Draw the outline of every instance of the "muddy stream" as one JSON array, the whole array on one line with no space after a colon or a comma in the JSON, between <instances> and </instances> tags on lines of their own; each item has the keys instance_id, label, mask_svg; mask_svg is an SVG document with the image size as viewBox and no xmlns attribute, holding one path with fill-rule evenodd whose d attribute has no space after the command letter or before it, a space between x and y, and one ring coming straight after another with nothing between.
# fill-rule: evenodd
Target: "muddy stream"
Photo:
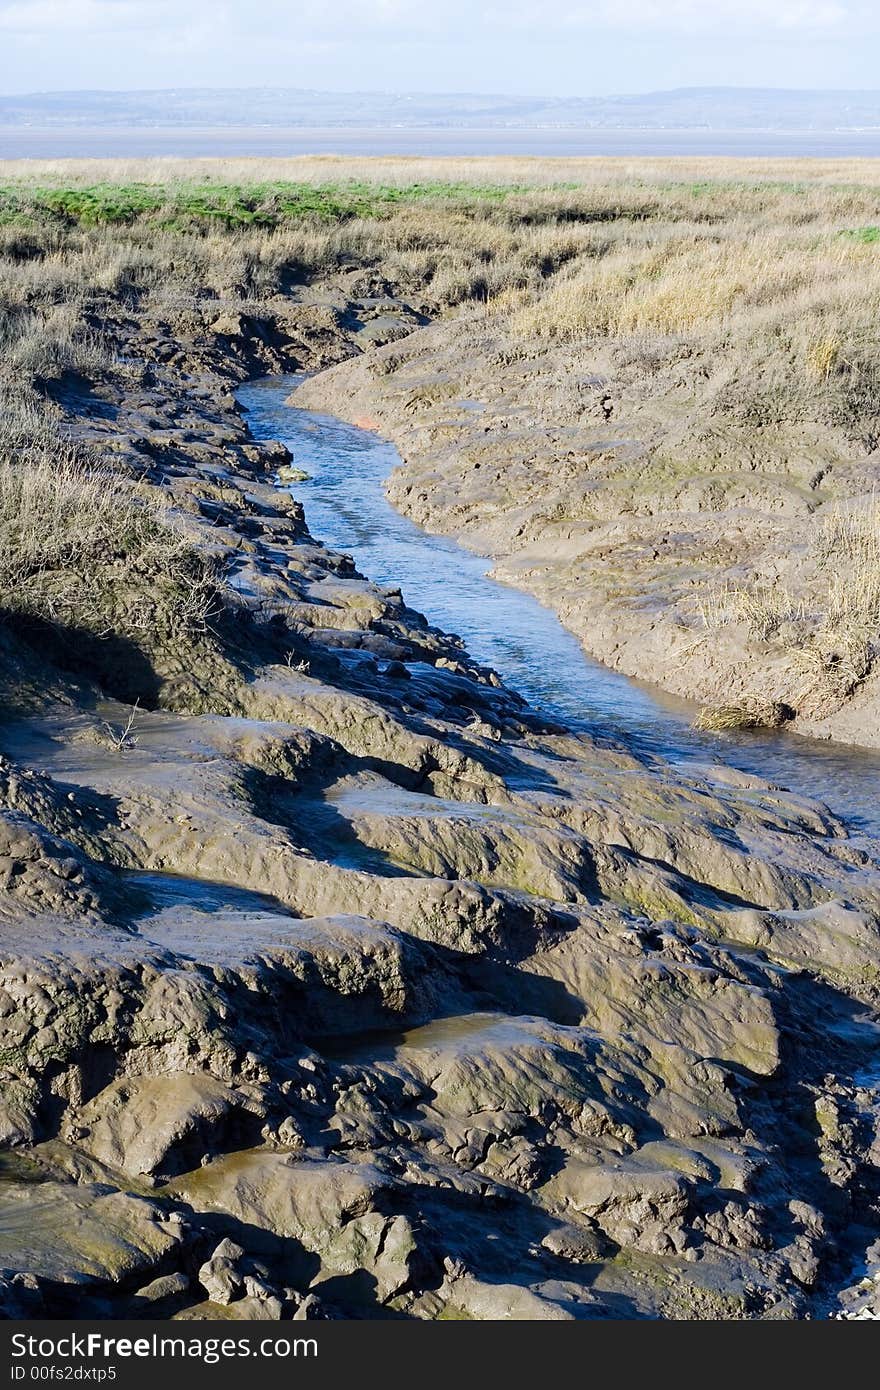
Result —
<instances>
[{"instance_id":1,"label":"muddy stream","mask_svg":"<svg viewBox=\"0 0 880 1390\"><path fill-rule=\"evenodd\" d=\"M401 461L394 446L377 435L332 417L285 404L298 378L274 376L249 383L237 392L255 439L284 441L310 480L291 485L291 492L302 502L311 534L331 548L352 555L359 571L377 583L400 588L407 603L437 627L460 636L473 659L492 668L534 706L572 725L621 739L636 750L678 764L725 763L791 791L824 802L856 832L880 833L880 753L776 732L711 734L692 729L697 707L605 667L590 658L552 612L528 594L490 578L491 560L463 548L452 539L427 533L389 505L383 482Z\"/></svg>"}]
</instances>

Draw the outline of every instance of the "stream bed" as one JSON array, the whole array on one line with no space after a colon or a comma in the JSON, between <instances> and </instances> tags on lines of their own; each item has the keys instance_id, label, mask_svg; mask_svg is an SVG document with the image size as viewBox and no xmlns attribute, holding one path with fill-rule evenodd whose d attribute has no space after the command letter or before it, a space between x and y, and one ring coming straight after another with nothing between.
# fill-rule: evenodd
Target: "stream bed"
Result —
<instances>
[{"instance_id":1,"label":"stream bed","mask_svg":"<svg viewBox=\"0 0 880 1390\"><path fill-rule=\"evenodd\" d=\"M535 707L569 724L619 738L640 752L661 756L673 764L723 762L794 792L821 801L857 831L880 836L880 752L778 732L702 733L692 729L696 706L624 676L591 659L552 611L527 593L489 578L491 561L442 536L430 534L396 511L385 498L384 481L401 460L393 444L334 417L286 405L297 376L264 378L241 387L237 394L256 440L280 439L293 453L295 466L309 474L309 480L291 485L291 491L303 505L311 534L330 548L352 555L359 571L381 585L400 587L407 604L423 613L434 626L459 635L473 659L492 668Z\"/></svg>"}]
</instances>

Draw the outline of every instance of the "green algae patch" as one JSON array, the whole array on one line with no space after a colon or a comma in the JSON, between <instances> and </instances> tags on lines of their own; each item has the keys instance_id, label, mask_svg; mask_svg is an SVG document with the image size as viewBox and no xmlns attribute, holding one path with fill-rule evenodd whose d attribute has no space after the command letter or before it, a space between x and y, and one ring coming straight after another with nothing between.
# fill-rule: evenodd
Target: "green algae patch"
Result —
<instances>
[{"instance_id":1,"label":"green algae patch","mask_svg":"<svg viewBox=\"0 0 880 1390\"><path fill-rule=\"evenodd\" d=\"M667 894L657 891L651 891L636 885L626 885L624 889L617 897L620 904L655 923L669 920L704 929L708 925L707 919L691 909L682 899L672 892Z\"/></svg>"},{"instance_id":2,"label":"green algae patch","mask_svg":"<svg viewBox=\"0 0 880 1390\"><path fill-rule=\"evenodd\" d=\"M869 245L880 242L880 226L874 225L871 225L853 229L844 229L839 235L860 244Z\"/></svg>"},{"instance_id":3,"label":"green algae patch","mask_svg":"<svg viewBox=\"0 0 880 1390\"><path fill-rule=\"evenodd\" d=\"M172 231L194 225L232 230L253 228L269 230L306 217L332 223L358 217L381 217L400 205L429 202L472 204L503 203L507 198L532 192L528 184L474 184L452 181L416 182L400 186L350 181L320 185L290 182L271 182L243 185L206 182L165 186L147 183L111 184L66 187L7 185L0 188L0 222L26 225L30 220L56 222L69 226L130 226L145 220Z\"/></svg>"},{"instance_id":4,"label":"green algae patch","mask_svg":"<svg viewBox=\"0 0 880 1390\"><path fill-rule=\"evenodd\" d=\"M40 1165L26 1153L15 1150L0 1151L0 1183L27 1184L38 1184L47 1181L47 1175Z\"/></svg>"}]
</instances>

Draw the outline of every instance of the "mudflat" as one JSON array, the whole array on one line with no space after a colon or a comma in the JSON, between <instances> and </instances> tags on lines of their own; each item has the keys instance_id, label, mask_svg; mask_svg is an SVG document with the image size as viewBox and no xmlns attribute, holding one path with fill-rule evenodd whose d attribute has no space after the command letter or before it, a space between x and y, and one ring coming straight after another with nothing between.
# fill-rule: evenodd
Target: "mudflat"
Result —
<instances>
[{"instance_id":1,"label":"mudflat","mask_svg":"<svg viewBox=\"0 0 880 1390\"><path fill-rule=\"evenodd\" d=\"M783 205L840 272L872 283L872 239L827 231L841 207L855 224L873 197L869 182L840 189L830 168L794 191L760 170L740 185L670 182L670 171L585 170L577 187L531 189L521 167L492 184L477 170L363 170L330 186L324 167L257 172L237 186L227 170L136 170L116 185L62 169L5 185L2 511L3 717L0 729L0 1266L5 1309L14 1316L573 1318L621 1317L794 1318L870 1309L876 1290L879 846L816 804L731 769L675 766L637 752L612 728L590 736L529 705L454 639L324 545L283 479L298 467L283 444L253 439L234 390L265 373L313 371L296 399L379 422L405 458L390 495L413 516L496 548L506 572L543 593L594 651L616 622L621 650L663 624L715 653L728 705L813 728L791 687L761 685L764 653L786 672L792 634L711 616L714 592L758 598L767 553L781 556L802 650L821 652L844 608L828 609L830 536L846 583L870 534L870 397L855 392L866 362L826 305L821 342L804 328L805 411L847 399L858 424L818 423L831 472L794 484L781 441L752 492L703 489L691 426L667 436L671 373L696 358L704 384L753 280L734 274L735 204ZM857 640L865 670L848 684L817 663L810 692L838 738L872 699L874 643L861 587ZM656 376L633 375L624 407L589 276L601 266L616 327L670 346ZM640 512L632 479L656 465L657 440L696 479L688 506L678 483ZM701 256L723 258L729 302L674 319ZM687 568L705 615L635 560L636 537ZM628 301L628 256L643 264L654 327ZM688 383L687 421L717 420ZM560 317L573 283L589 322ZM696 250L676 246L684 208ZM611 594L611 567L627 568L623 593ZM761 324L788 301L776 286Z\"/></svg>"}]
</instances>

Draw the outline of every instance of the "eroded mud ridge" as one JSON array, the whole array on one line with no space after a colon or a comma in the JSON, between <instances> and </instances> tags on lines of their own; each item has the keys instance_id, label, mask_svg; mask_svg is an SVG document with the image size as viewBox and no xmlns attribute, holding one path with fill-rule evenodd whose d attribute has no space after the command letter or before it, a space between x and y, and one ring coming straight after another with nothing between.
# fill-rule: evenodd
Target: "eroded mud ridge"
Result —
<instances>
[{"instance_id":1,"label":"eroded mud ridge","mask_svg":"<svg viewBox=\"0 0 880 1390\"><path fill-rule=\"evenodd\" d=\"M5 1312L13 1316L584 1318L634 1316L740 1318L820 1316L870 1301L857 1282L877 1261L879 848L815 806L724 768L676 770L616 742L551 725L388 589L379 589L311 537L299 507L273 479L287 451L251 441L231 389L250 372L321 365L350 351L367 323L376 342L413 324L405 305L351 295L344 327L322 335L307 319L271 340L242 320L188 342L161 325L119 324L129 361L143 363L141 392L68 392L69 423L167 490L192 536L215 553L232 594L204 650L153 637L124 645L22 628L4 637L8 699L1 732L0 1264Z\"/></svg>"}]
</instances>

